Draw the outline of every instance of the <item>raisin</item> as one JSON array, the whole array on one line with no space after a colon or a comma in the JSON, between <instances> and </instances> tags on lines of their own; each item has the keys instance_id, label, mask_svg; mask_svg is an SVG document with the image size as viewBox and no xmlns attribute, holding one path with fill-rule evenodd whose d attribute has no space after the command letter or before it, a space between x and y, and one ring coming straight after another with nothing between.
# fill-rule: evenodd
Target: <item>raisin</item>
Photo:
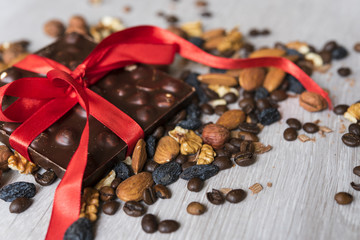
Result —
<instances>
[{"instance_id":1,"label":"raisin","mask_svg":"<svg viewBox=\"0 0 360 240\"><path fill-rule=\"evenodd\" d=\"M205 41L204 39L197 37L192 37L187 40L196 46L200 48L202 48L203 45Z\"/></svg>"},{"instance_id":2,"label":"raisin","mask_svg":"<svg viewBox=\"0 0 360 240\"><path fill-rule=\"evenodd\" d=\"M120 162L115 165L114 170L116 173L116 177L120 178L123 181L128 178L132 175L132 173L129 167L123 162Z\"/></svg>"},{"instance_id":3,"label":"raisin","mask_svg":"<svg viewBox=\"0 0 360 240\"><path fill-rule=\"evenodd\" d=\"M177 181L182 171L182 169L181 165L174 161L161 165L157 168L156 168L152 174L154 182L157 184L160 184L165 186Z\"/></svg>"},{"instance_id":4,"label":"raisin","mask_svg":"<svg viewBox=\"0 0 360 240\"><path fill-rule=\"evenodd\" d=\"M204 181L207 179L208 179L215 175L219 172L219 168L217 166L209 164L210 165L196 165L188 168L184 170L184 171L180 176L182 179L189 180L196 177L199 178Z\"/></svg>"},{"instance_id":5,"label":"raisin","mask_svg":"<svg viewBox=\"0 0 360 240\"><path fill-rule=\"evenodd\" d=\"M348 55L348 51L342 46L339 46L335 48L332 52L332 58L335 59L339 60L344 58Z\"/></svg>"},{"instance_id":6,"label":"raisin","mask_svg":"<svg viewBox=\"0 0 360 240\"><path fill-rule=\"evenodd\" d=\"M91 221L87 218L80 218L72 224L65 232L63 240L90 240L94 239L93 233L92 230L92 226Z\"/></svg>"},{"instance_id":7,"label":"raisin","mask_svg":"<svg viewBox=\"0 0 360 240\"><path fill-rule=\"evenodd\" d=\"M190 104L187 108L187 118L190 119L196 119L200 117L201 115L201 110L199 106L195 104Z\"/></svg>"},{"instance_id":8,"label":"raisin","mask_svg":"<svg viewBox=\"0 0 360 240\"><path fill-rule=\"evenodd\" d=\"M199 81L198 82L197 78L199 74L198 73L194 73L192 72L186 77L185 82L194 87L196 91L198 97L201 103L207 102L209 100L205 93L205 92L201 87Z\"/></svg>"},{"instance_id":9,"label":"raisin","mask_svg":"<svg viewBox=\"0 0 360 240\"><path fill-rule=\"evenodd\" d=\"M263 99L269 96L269 92L264 87L261 87L257 88L255 92L255 96L254 96L256 100Z\"/></svg>"},{"instance_id":10,"label":"raisin","mask_svg":"<svg viewBox=\"0 0 360 240\"><path fill-rule=\"evenodd\" d=\"M210 68L210 73L225 73L228 71L225 69L220 69L214 68Z\"/></svg>"},{"instance_id":11,"label":"raisin","mask_svg":"<svg viewBox=\"0 0 360 240\"><path fill-rule=\"evenodd\" d=\"M3 187L0 191L0 199L1 199L7 202L11 202L17 198L23 197L27 198L31 198L35 196L36 192L36 188L34 184L33 183L23 182L17 182L13 183Z\"/></svg>"},{"instance_id":12,"label":"raisin","mask_svg":"<svg viewBox=\"0 0 360 240\"><path fill-rule=\"evenodd\" d=\"M181 121L176 125L179 126L185 129L195 130L201 127L202 123L200 119L189 119Z\"/></svg>"},{"instance_id":13,"label":"raisin","mask_svg":"<svg viewBox=\"0 0 360 240\"><path fill-rule=\"evenodd\" d=\"M294 49L286 49L286 55L299 56L299 58L303 58L303 54L302 54L296 50Z\"/></svg>"},{"instance_id":14,"label":"raisin","mask_svg":"<svg viewBox=\"0 0 360 240\"><path fill-rule=\"evenodd\" d=\"M147 137L146 142L146 147L147 155L150 159L151 158L154 156L156 147L156 138L153 136L151 135Z\"/></svg>"},{"instance_id":15,"label":"raisin","mask_svg":"<svg viewBox=\"0 0 360 240\"><path fill-rule=\"evenodd\" d=\"M291 92L297 93L299 94L305 91L305 89L301 83L294 77L291 75L287 74L287 77L286 75L285 80L287 80L289 84L288 89Z\"/></svg>"},{"instance_id":16,"label":"raisin","mask_svg":"<svg viewBox=\"0 0 360 240\"><path fill-rule=\"evenodd\" d=\"M260 123L264 125L269 125L280 120L281 117L279 111L275 108L267 108L260 112L260 113L258 116Z\"/></svg>"}]
</instances>

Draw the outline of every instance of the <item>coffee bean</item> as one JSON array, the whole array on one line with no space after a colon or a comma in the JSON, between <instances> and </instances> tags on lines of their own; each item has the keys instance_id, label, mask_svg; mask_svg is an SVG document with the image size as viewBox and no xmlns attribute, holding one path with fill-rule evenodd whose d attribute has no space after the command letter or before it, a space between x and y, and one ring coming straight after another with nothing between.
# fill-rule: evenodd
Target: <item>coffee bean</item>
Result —
<instances>
[{"instance_id":1,"label":"coffee bean","mask_svg":"<svg viewBox=\"0 0 360 240\"><path fill-rule=\"evenodd\" d=\"M254 163L255 163L255 158L252 152L238 152L240 153L236 153L234 156L235 163L239 166L243 167L251 165Z\"/></svg>"},{"instance_id":2,"label":"coffee bean","mask_svg":"<svg viewBox=\"0 0 360 240\"><path fill-rule=\"evenodd\" d=\"M360 184L356 184L353 182L350 183L350 184L354 190L359 191L360 191Z\"/></svg>"},{"instance_id":3,"label":"coffee bean","mask_svg":"<svg viewBox=\"0 0 360 240\"><path fill-rule=\"evenodd\" d=\"M194 192L200 192L202 189L204 185L204 181L199 178L192 178L188 181L187 188L188 190Z\"/></svg>"},{"instance_id":4,"label":"coffee bean","mask_svg":"<svg viewBox=\"0 0 360 240\"><path fill-rule=\"evenodd\" d=\"M223 96L224 101L225 100L229 105L229 103L233 103L237 101L238 97L238 96L231 92L226 94Z\"/></svg>"},{"instance_id":5,"label":"coffee bean","mask_svg":"<svg viewBox=\"0 0 360 240\"><path fill-rule=\"evenodd\" d=\"M347 133L342 136L342 140L344 144L350 147L356 147L360 146L360 136L356 135L352 133Z\"/></svg>"},{"instance_id":6,"label":"coffee bean","mask_svg":"<svg viewBox=\"0 0 360 240\"><path fill-rule=\"evenodd\" d=\"M179 20L177 16L172 15L168 15L167 17L166 15L166 21L171 24L174 23L178 22Z\"/></svg>"},{"instance_id":7,"label":"coffee bean","mask_svg":"<svg viewBox=\"0 0 360 240\"><path fill-rule=\"evenodd\" d=\"M242 139L237 138L233 138L228 142L235 146L239 148L240 148L241 144L243 141ZM215 156L219 156L218 154ZM227 155L225 156L229 156L231 155Z\"/></svg>"},{"instance_id":8,"label":"coffee bean","mask_svg":"<svg viewBox=\"0 0 360 240\"><path fill-rule=\"evenodd\" d=\"M351 124L350 124L348 128L349 132L354 134L360 136L360 125L358 124L353 123Z\"/></svg>"},{"instance_id":9,"label":"coffee bean","mask_svg":"<svg viewBox=\"0 0 360 240\"><path fill-rule=\"evenodd\" d=\"M256 36L260 35L260 33L258 29L250 29L249 34L249 36L256 37Z\"/></svg>"},{"instance_id":10,"label":"coffee bean","mask_svg":"<svg viewBox=\"0 0 360 240\"><path fill-rule=\"evenodd\" d=\"M239 104L240 108L246 113L248 114L256 109L256 103L254 99L252 98L245 98L241 100L240 99Z\"/></svg>"},{"instance_id":11,"label":"coffee bean","mask_svg":"<svg viewBox=\"0 0 360 240\"><path fill-rule=\"evenodd\" d=\"M358 176L360 177L360 166L357 166L353 168L353 173Z\"/></svg>"},{"instance_id":12,"label":"coffee bean","mask_svg":"<svg viewBox=\"0 0 360 240\"><path fill-rule=\"evenodd\" d=\"M209 86L205 85L204 85L203 89L205 94L208 98L213 100L214 99L219 99L219 95L214 91L207 87Z\"/></svg>"},{"instance_id":13,"label":"coffee bean","mask_svg":"<svg viewBox=\"0 0 360 240\"><path fill-rule=\"evenodd\" d=\"M338 46L336 42L334 41L329 41L324 45L323 50L331 52Z\"/></svg>"},{"instance_id":14,"label":"coffee bean","mask_svg":"<svg viewBox=\"0 0 360 240\"><path fill-rule=\"evenodd\" d=\"M118 188L117 187L121 182L121 178L116 178L111 182L110 186L114 189Z\"/></svg>"},{"instance_id":15,"label":"coffee bean","mask_svg":"<svg viewBox=\"0 0 360 240\"><path fill-rule=\"evenodd\" d=\"M192 166L196 165L196 162L184 162L186 163L182 164L182 171L184 171L188 168L192 167Z\"/></svg>"},{"instance_id":16,"label":"coffee bean","mask_svg":"<svg viewBox=\"0 0 360 240\"><path fill-rule=\"evenodd\" d=\"M180 225L177 221L173 220L164 220L159 223L158 228L159 232L164 233L170 233L176 231L180 226Z\"/></svg>"},{"instance_id":17,"label":"coffee bean","mask_svg":"<svg viewBox=\"0 0 360 240\"><path fill-rule=\"evenodd\" d=\"M228 151L224 149L217 149L216 152L216 156L220 157L223 156L227 156L227 157L231 156L231 153Z\"/></svg>"},{"instance_id":18,"label":"coffee bean","mask_svg":"<svg viewBox=\"0 0 360 240\"><path fill-rule=\"evenodd\" d=\"M156 194L156 196L162 199L167 199L171 198L171 193L169 189L165 186L160 184L158 184L154 186L154 190Z\"/></svg>"},{"instance_id":19,"label":"coffee bean","mask_svg":"<svg viewBox=\"0 0 360 240\"><path fill-rule=\"evenodd\" d=\"M259 139L255 134L248 132L240 131L242 132L238 132L237 135L237 137L241 138L241 140L256 142L260 140Z\"/></svg>"},{"instance_id":20,"label":"coffee bean","mask_svg":"<svg viewBox=\"0 0 360 240\"><path fill-rule=\"evenodd\" d=\"M157 200L157 196L155 191L153 187L149 187L145 189L143 193L143 200L145 204L150 205L154 204Z\"/></svg>"},{"instance_id":21,"label":"coffee bean","mask_svg":"<svg viewBox=\"0 0 360 240\"><path fill-rule=\"evenodd\" d=\"M233 145L230 143L225 143L224 146L225 150L229 151L231 153L235 153L239 151L239 147L237 147Z\"/></svg>"},{"instance_id":22,"label":"coffee bean","mask_svg":"<svg viewBox=\"0 0 360 240\"><path fill-rule=\"evenodd\" d=\"M180 154L176 157L175 161L180 164L185 164L183 163L187 162L188 159L187 156Z\"/></svg>"},{"instance_id":23,"label":"coffee bean","mask_svg":"<svg viewBox=\"0 0 360 240\"><path fill-rule=\"evenodd\" d=\"M315 124L310 122L306 123L303 126L304 131L308 133L315 133L319 131L319 127Z\"/></svg>"},{"instance_id":24,"label":"coffee bean","mask_svg":"<svg viewBox=\"0 0 360 240\"><path fill-rule=\"evenodd\" d=\"M234 189L227 193L225 198L228 202L233 203L238 203L242 201L246 198L246 194L247 195L245 191L241 189Z\"/></svg>"},{"instance_id":25,"label":"coffee bean","mask_svg":"<svg viewBox=\"0 0 360 240\"><path fill-rule=\"evenodd\" d=\"M343 205L350 204L353 200L353 196L348 193L344 192L340 192L335 195L335 199L338 204Z\"/></svg>"},{"instance_id":26,"label":"coffee bean","mask_svg":"<svg viewBox=\"0 0 360 240\"><path fill-rule=\"evenodd\" d=\"M286 92L286 91L280 89L278 90L273 91L270 95L270 99L272 99L274 101L278 102L286 100L288 96Z\"/></svg>"},{"instance_id":27,"label":"coffee bean","mask_svg":"<svg viewBox=\"0 0 360 240\"><path fill-rule=\"evenodd\" d=\"M330 51L326 51L322 50L324 51L319 52L319 54L325 64L327 64L331 63L332 59L332 55Z\"/></svg>"},{"instance_id":28,"label":"coffee bean","mask_svg":"<svg viewBox=\"0 0 360 240\"><path fill-rule=\"evenodd\" d=\"M265 109L270 108L271 106L270 102L267 99L263 98L265 99L260 99L256 101L257 110L258 108L261 111Z\"/></svg>"},{"instance_id":29,"label":"coffee bean","mask_svg":"<svg viewBox=\"0 0 360 240\"><path fill-rule=\"evenodd\" d=\"M229 157L225 156L219 156L218 158L217 156L212 164L216 166L221 170L228 169L232 167L233 165L233 164Z\"/></svg>"},{"instance_id":30,"label":"coffee bean","mask_svg":"<svg viewBox=\"0 0 360 240\"><path fill-rule=\"evenodd\" d=\"M133 201L130 201L126 202L123 208L124 212L128 215L134 217L138 217L144 215L146 211L144 207L140 202Z\"/></svg>"},{"instance_id":31,"label":"coffee bean","mask_svg":"<svg viewBox=\"0 0 360 240\"><path fill-rule=\"evenodd\" d=\"M160 126L156 128L152 134L152 136L153 136L157 139L159 139L164 136L165 130L166 129L162 126Z\"/></svg>"},{"instance_id":32,"label":"coffee bean","mask_svg":"<svg viewBox=\"0 0 360 240\"><path fill-rule=\"evenodd\" d=\"M201 215L206 211L206 207L202 204L198 202L192 202L188 204L187 208L187 212L192 215Z\"/></svg>"},{"instance_id":33,"label":"coffee bean","mask_svg":"<svg viewBox=\"0 0 360 240\"><path fill-rule=\"evenodd\" d=\"M270 34L271 32L269 29L265 29L261 31L260 32L261 35L266 36Z\"/></svg>"},{"instance_id":34,"label":"coffee bean","mask_svg":"<svg viewBox=\"0 0 360 240\"><path fill-rule=\"evenodd\" d=\"M256 134L260 133L261 129L259 128L257 124L244 122L242 124L241 122L238 128L242 131L248 132L251 133Z\"/></svg>"},{"instance_id":35,"label":"coffee bean","mask_svg":"<svg viewBox=\"0 0 360 240\"><path fill-rule=\"evenodd\" d=\"M158 168L161 165L156 162L152 160L149 161L146 162L148 163L146 163L144 168L145 170L146 171L151 173L155 171L157 167Z\"/></svg>"},{"instance_id":36,"label":"coffee bean","mask_svg":"<svg viewBox=\"0 0 360 240\"><path fill-rule=\"evenodd\" d=\"M283 135L284 139L288 141L292 141L296 140L298 135L296 129L292 128L288 128L284 131Z\"/></svg>"},{"instance_id":37,"label":"coffee bean","mask_svg":"<svg viewBox=\"0 0 360 240\"><path fill-rule=\"evenodd\" d=\"M52 184L56 179L57 177L55 173L51 170L47 170L47 171L42 174L41 174L38 172L34 175L35 181L39 184L43 186L48 186Z\"/></svg>"},{"instance_id":38,"label":"coffee bean","mask_svg":"<svg viewBox=\"0 0 360 240\"><path fill-rule=\"evenodd\" d=\"M142 218L141 225L143 230L147 233L153 233L157 231L158 227L158 222L156 217L152 214L147 214Z\"/></svg>"},{"instance_id":39,"label":"coffee bean","mask_svg":"<svg viewBox=\"0 0 360 240\"><path fill-rule=\"evenodd\" d=\"M303 127L302 126L299 120L294 118L289 118L289 120L288 118L286 122L289 126L289 127L293 128L297 130L299 130Z\"/></svg>"},{"instance_id":40,"label":"coffee bean","mask_svg":"<svg viewBox=\"0 0 360 240\"><path fill-rule=\"evenodd\" d=\"M9 211L12 213L19 213L23 212L27 209L29 208L32 203L32 202L29 198L19 197L12 201L9 207Z\"/></svg>"},{"instance_id":41,"label":"coffee bean","mask_svg":"<svg viewBox=\"0 0 360 240\"><path fill-rule=\"evenodd\" d=\"M351 69L347 67L342 67L337 70L337 71L340 76L345 77L349 76L351 73Z\"/></svg>"},{"instance_id":42,"label":"coffee bean","mask_svg":"<svg viewBox=\"0 0 360 240\"><path fill-rule=\"evenodd\" d=\"M214 114L214 110L212 106L209 104L205 103L200 106L201 107L201 111L205 114L211 115Z\"/></svg>"},{"instance_id":43,"label":"coffee bean","mask_svg":"<svg viewBox=\"0 0 360 240\"><path fill-rule=\"evenodd\" d=\"M337 115L342 115L346 112L349 107L350 106L345 104L342 104L335 106L333 110L333 112Z\"/></svg>"},{"instance_id":44,"label":"coffee bean","mask_svg":"<svg viewBox=\"0 0 360 240\"><path fill-rule=\"evenodd\" d=\"M244 153L245 152L249 152L253 153L255 149L254 145L253 145L252 141L242 141L240 145L240 152Z\"/></svg>"},{"instance_id":45,"label":"coffee bean","mask_svg":"<svg viewBox=\"0 0 360 240\"><path fill-rule=\"evenodd\" d=\"M357 52L360 52L360 43L356 43L354 46L354 50Z\"/></svg>"},{"instance_id":46,"label":"coffee bean","mask_svg":"<svg viewBox=\"0 0 360 240\"><path fill-rule=\"evenodd\" d=\"M114 188L113 188L109 186L105 186L100 189L100 199L105 202L106 201L112 200L116 197Z\"/></svg>"},{"instance_id":47,"label":"coffee bean","mask_svg":"<svg viewBox=\"0 0 360 240\"><path fill-rule=\"evenodd\" d=\"M209 202L215 205L220 205L224 203L225 199L223 195L220 191L216 189L212 189L212 192L207 192L207 194L206 195Z\"/></svg>"},{"instance_id":48,"label":"coffee bean","mask_svg":"<svg viewBox=\"0 0 360 240\"><path fill-rule=\"evenodd\" d=\"M111 200L106 202L102 205L102 209L103 213L107 214L108 215L114 215L118 209L120 205L120 203L114 200Z\"/></svg>"},{"instance_id":49,"label":"coffee bean","mask_svg":"<svg viewBox=\"0 0 360 240\"><path fill-rule=\"evenodd\" d=\"M215 107L215 113L220 116L224 113L229 110L227 106L225 105L219 105Z\"/></svg>"}]
</instances>

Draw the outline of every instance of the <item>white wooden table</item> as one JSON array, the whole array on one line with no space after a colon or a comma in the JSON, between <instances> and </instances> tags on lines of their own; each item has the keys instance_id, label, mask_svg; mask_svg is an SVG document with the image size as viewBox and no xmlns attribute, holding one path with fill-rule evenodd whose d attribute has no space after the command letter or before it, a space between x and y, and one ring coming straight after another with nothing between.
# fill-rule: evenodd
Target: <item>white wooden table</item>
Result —
<instances>
[{"instance_id":1,"label":"white wooden table","mask_svg":"<svg viewBox=\"0 0 360 240\"><path fill-rule=\"evenodd\" d=\"M258 157L257 163L247 168L236 167L222 172L207 182L201 193L193 193L186 190L186 181L180 180L170 186L174 196L169 200L160 200L148 208L148 212L158 215L160 219L177 219L181 224L181 228L174 234L145 234L140 227L141 218L130 218L121 210L114 216L101 215L96 225L96 239L260 239L360 239L360 193L353 190L350 186L351 181L360 182L360 178L352 174L353 167L360 164L360 149L351 149L343 145L339 131L342 119L328 111L311 114L298 107L298 99L289 99L281 104L282 121L264 129L260 136L262 142L274 146L273 150ZM292 0L253 1L237 0L218 1L211 0L209 8L215 15L211 18L203 20L206 28L225 27L229 29L236 25L246 34L251 27L268 28L273 32L270 36L257 38L251 41L258 46L272 46L276 41L305 40L320 49L327 40L335 39L351 50L354 43L360 41L359 20L360 5L357 0L347 0L341 1L329 0L308 1ZM129 1L104 0L104 5L92 6L85 0L74 1L70 0L55 1L41 0L1 0L0 42L25 38L31 40L31 50L36 50L53 40L43 35L42 26L45 21L55 17L65 21L73 14L83 14L91 23L95 23L104 15L120 16L127 26L150 24L166 27L164 20L156 16L156 11L161 10L178 15L182 22L200 19L200 10L194 6L194 1L182 0L177 3L168 0L144 1ZM50 187L40 187L31 207L21 215L11 214L8 210L9 203L0 202L0 239L43 239L50 219L52 199L58 181ZM360 75L359 66L360 55L352 51L350 56L344 60L333 64L333 68L326 74L314 74L313 78L322 86L330 90L333 104L345 103L350 104L359 100L360 81L356 81L354 86L336 74L336 69L341 66L350 66L354 72L351 78L357 79ZM303 122L321 120L320 124L331 128L335 131L323 138L316 134L316 142L285 142L281 135L286 127L283 123L288 117L296 117ZM247 188L257 182L264 186L264 190L256 195L248 194L246 200L239 204L210 205L204 194L214 188ZM192 216L186 213L186 205L192 201L200 201L208 207L208 211L202 216ZM338 206L333 199L335 192L346 191L354 195L354 202L347 206ZM33 176L25 176L9 171L3 178L4 184L21 180L33 182ZM132 5L132 11L126 15L122 10L125 5ZM273 188L266 187L267 182L273 182ZM344 120L344 125L349 126L348 122Z\"/></svg>"}]
</instances>

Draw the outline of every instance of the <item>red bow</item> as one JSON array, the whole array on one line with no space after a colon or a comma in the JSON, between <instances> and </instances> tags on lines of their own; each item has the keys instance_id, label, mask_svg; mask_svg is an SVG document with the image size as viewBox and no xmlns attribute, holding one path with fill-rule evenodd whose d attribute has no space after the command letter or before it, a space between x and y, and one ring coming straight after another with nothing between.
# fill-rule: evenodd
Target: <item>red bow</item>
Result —
<instances>
[{"instance_id":1,"label":"red bow","mask_svg":"<svg viewBox=\"0 0 360 240\"><path fill-rule=\"evenodd\" d=\"M183 57L212 67L226 69L235 69L255 67L277 67L294 76L309 91L318 93L326 99L331 109L331 102L327 93L323 90L295 64L287 59L276 57L269 57L249 59L230 59L217 57L207 53L185 40L163 29L151 26L140 26L127 29L113 34L101 42L82 63L72 72L64 66L52 60L32 54L14 66L19 68L37 73L47 73L46 78L21 78L0 88L0 103L6 95L18 97L18 99L4 111L0 110L0 121L9 122L23 122L12 134L9 141L12 147L29 160L27 148L34 139L78 103L84 108L89 117L89 113L110 129L128 145L128 154L130 154L138 139L143 137L143 131L135 121L113 105L92 91L88 87L112 70L116 69L138 62L149 64L171 64L176 52ZM55 193L52 216L47 235L47 239L62 239L65 231L78 218L80 210L81 188L83 176L87 161L89 133L88 119L81 136L80 143L67 168L66 172ZM123 129L118 126L129 126Z\"/></svg>"}]
</instances>

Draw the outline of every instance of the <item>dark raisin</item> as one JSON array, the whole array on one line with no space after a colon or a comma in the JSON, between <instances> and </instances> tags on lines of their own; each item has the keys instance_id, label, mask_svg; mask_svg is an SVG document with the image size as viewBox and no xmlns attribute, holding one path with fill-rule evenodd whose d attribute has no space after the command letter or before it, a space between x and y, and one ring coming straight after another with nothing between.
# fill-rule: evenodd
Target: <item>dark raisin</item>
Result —
<instances>
[{"instance_id":1,"label":"dark raisin","mask_svg":"<svg viewBox=\"0 0 360 240\"><path fill-rule=\"evenodd\" d=\"M205 40L199 37L191 37L187 40L196 46L200 48L202 48L203 44L204 44Z\"/></svg>"},{"instance_id":2,"label":"dark raisin","mask_svg":"<svg viewBox=\"0 0 360 240\"><path fill-rule=\"evenodd\" d=\"M187 114L187 118L190 119L196 119L200 117L201 115L201 110L199 106L195 104L190 104L187 108L186 110Z\"/></svg>"},{"instance_id":3,"label":"dark raisin","mask_svg":"<svg viewBox=\"0 0 360 240\"><path fill-rule=\"evenodd\" d=\"M342 46L339 46L335 48L332 52L332 58L335 59L339 60L344 58L348 55L348 51Z\"/></svg>"},{"instance_id":4,"label":"dark raisin","mask_svg":"<svg viewBox=\"0 0 360 240\"><path fill-rule=\"evenodd\" d=\"M198 73L194 73L192 72L186 77L185 82L194 87L196 91L198 97L201 103L207 102L209 100L203 89L204 88L201 88L199 81L198 82L197 78L199 74Z\"/></svg>"},{"instance_id":5,"label":"dark raisin","mask_svg":"<svg viewBox=\"0 0 360 240\"><path fill-rule=\"evenodd\" d=\"M291 92L297 93L299 94L305 91L305 89L302 85L296 78L291 75L287 74L285 79L288 81L289 85L288 90Z\"/></svg>"},{"instance_id":6,"label":"dark raisin","mask_svg":"<svg viewBox=\"0 0 360 240\"><path fill-rule=\"evenodd\" d=\"M261 99L263 99L269 96L269 92L264 87L260 87L256 89L255 94L255 98L256 100Z\"/></svg>"},{"instance_id":7,"label":"dark raisin","mask_svg":"<svg viewBox=\"0 0 360 240\"><path fill-rule=\"evenodd\" d=\"M264 125L269 125L280 120L281 117L279 111L275 108L266 108L268 109L264 109L258 116L260 123Z\"/></svg>"},{"instance_id":8,"label":"dark raisin","mask_svg":"<svg viewBox=\"0 0 360 240\"><path fill-rule=\"evenodd\" d=\"M180 164L174 161L168 163L160 165L152 174L154 182L157 184L165 185L165 186L177 181L182 171L182 168Z\"/></svg>"},{"instance_id":9,"label":"dark raisin","mask_svg":"<svg viewBox=\"0 0 360 240\"><path fill-rule=\"evenodd\" d=\"M7 202L11 202L17 198L23 197L27 198L31 198L35 196L36 192L36 188L34 184L33 183L23 182L17 182L10 184L3 187L0 191L0 199L1 199Z\"/></svg>"},{"instance_id":10,"label":"dark raisin","mask_svg":"<svg viewBox=\"0 0 360 240\"><path fill-rule=\"evenodd\" d=\"M120 178L123 181L128 178L132 175L132 173L129 167L123 162L120 162L115 165L114 170L116 173L116 177Z\"/></svg>"},{"instance_id":11,"label":"dark raisin","mask_svg":"<svg viewBox=\"0 0 360 240\"><path fill-rule=\"evenodd\" d=\"M292 49L288 48L290 49L286 49L286 55L299 56L301 59L303 56L303 54L302 54L296 50L294 49Z\"/></svg>"},{"instance_id":12,"label":"dark raisin","mask_svg":"<svg viewBox=\"0 0 360 240\"><path fill-rule=\"evenodd\" d=\"M202 124L202 123L200 119L189 119L181 121L176 125L179 126L185 129L195 130L199 128Z\"/></svg>"},{"instance_id":13,"label":"dark raisin","mask_svg":"<svg viewBox=\"0 0 360 240\"><path fill-rule=\"evenodd\" d=\"M146 147L147 155L150 159L151 158L154 156L156 147L156 138L153 136L151 135L146 138Z\"/></svg>"},{"instance_id":14,"label":"dark raisin","mask_svg":"<svg viewBox=\"0 0 360 240\"><path fill-rule=\"evenodd\" d=\"M220 69L214 68L210 68L210 73L225 73L228 71L225 69Z\"/></svg>"},{"instance_id":15,"label":"dark raisin","mask_svg":"<svg viewBox=\"0 0 360 240\"><path fill-rule=\"evenodd\" d=\"M80 218L72 224L65 232L63 240L90 240L94 239L93 233L92 230L92 226L91 221L87 218Z\"/></svg>"},{"instance_id":16,"label":"dark raisin","mask_svg":"<svg viewBox=\"0 0 360 240\"><path fill-rule=\"evenodd\" d=\"M184 170L184 171L180 176L182 179L189 180L192 178L199 178L204 181L205 180L210 178L215 175L219 172L219 168L217 166L213 165L195 165Z\"/></svg>"}]
</instances>

